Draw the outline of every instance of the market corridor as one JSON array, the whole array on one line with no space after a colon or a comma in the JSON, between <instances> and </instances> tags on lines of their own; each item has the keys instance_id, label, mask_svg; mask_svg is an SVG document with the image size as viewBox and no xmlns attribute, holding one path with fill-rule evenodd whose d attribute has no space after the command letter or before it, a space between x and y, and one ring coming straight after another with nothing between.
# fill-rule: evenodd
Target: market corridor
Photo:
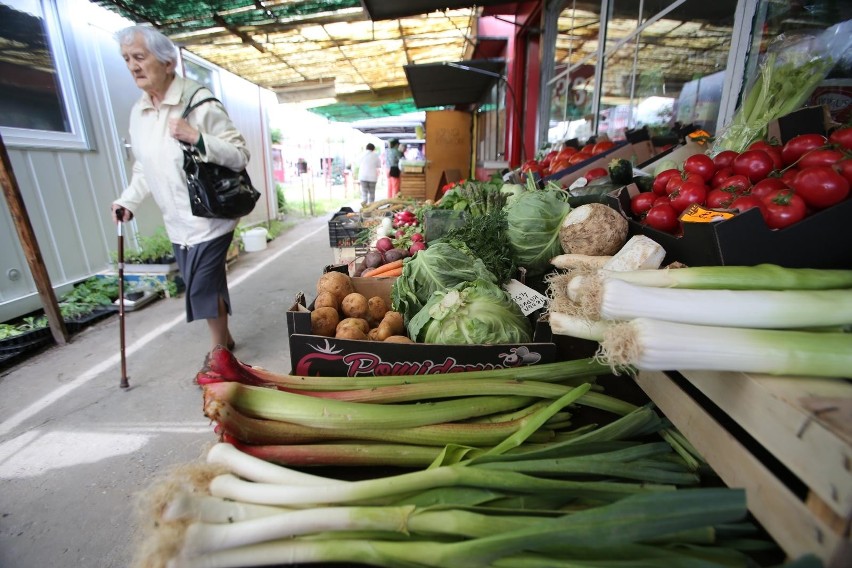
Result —
<instances>
[{"instance_id":1,"label":"market corridor","mask_svg":"<svg viewBox=\"0 0 852 568\"><path fill-rule=\"evenodd\" d=\"M185 323L183 297L158 301L140 310L126 313L128 391L120 389L119 319L114 316L80 332L64 347L55 346L0 373L0 568L127 568L131 559L134 527L133 496L171 466L197 459L215 438L208 420L202 415L200 389L192 382L209 346L205 321ZM264 251L241 254L228 275L234 312L230 325L237 343L236 354L243 362L289 373L290 363L285 313L300 290L311 298L323 267L334 260L329 246L327 217L313 218L279 235Z\"/></svg>"}]
</instances>

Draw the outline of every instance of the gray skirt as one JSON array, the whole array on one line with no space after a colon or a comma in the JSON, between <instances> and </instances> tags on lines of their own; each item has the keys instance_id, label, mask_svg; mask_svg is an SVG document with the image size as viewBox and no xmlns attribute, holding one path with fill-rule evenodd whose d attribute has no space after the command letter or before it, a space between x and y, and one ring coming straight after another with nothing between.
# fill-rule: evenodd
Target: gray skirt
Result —
<instances>
[{"instance_id":1,"label":"gray skirt","mask_svg":"<svg viewBox=\"0 0 852 568\"><path fill-rule=\"evenodd\" d=\"M214 319L218 317L218 298L223 297L228 314L231 314L231 308L226 273L226 255L233 238L233 231L217 238L188 247L172 243L180 274L185 283L186 311L187 322L199 319Z\"/></svg>"}]
</instances>

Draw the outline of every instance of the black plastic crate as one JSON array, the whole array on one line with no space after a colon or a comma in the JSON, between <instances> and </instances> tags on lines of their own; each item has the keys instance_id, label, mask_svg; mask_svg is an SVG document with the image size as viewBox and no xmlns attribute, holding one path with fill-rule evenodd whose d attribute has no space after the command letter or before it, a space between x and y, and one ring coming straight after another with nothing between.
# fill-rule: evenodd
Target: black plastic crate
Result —
<instances>
[{"instance_id":1,"label":"black plastic crate","mask_svg":"<svg viewBox=\"0 0 852 568\"><path fill-rule=\"evenodd\" d=\"M329 223L329 238L330 246L334 248L351 247L355 247L363 228L359 217L350 216L346 215L353 212L352 208L344 207L334 214Z\"/></svg>"}]
</instances>

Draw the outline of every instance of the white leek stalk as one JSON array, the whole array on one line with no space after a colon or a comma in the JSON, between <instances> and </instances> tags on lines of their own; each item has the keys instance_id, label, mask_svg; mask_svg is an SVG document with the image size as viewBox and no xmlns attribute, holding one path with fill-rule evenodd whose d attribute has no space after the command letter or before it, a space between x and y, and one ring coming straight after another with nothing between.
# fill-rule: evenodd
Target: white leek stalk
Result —
<instances>
[{"instance_id":1,"label":"white leek stalk","mask_svg":"<svg viewBox=\"0 0 852 568\"><path fill-rule=\"evenodd\" d=\"M206 461L210 464L221 465L225 467L232 473L251 481L271 483L277 483L299 485L328 485L330 480L324 477L313 475L282 467L262 459L250 455L235 448L232 444L224 443L217 443L208 452ZM339 484L346 484L350 482L340 480Z\"/></svg>"},{"instance_id":2,"label":"white leek stalk","mask_svg":"<svg viewBox=\"0 0 852 568\"><path fill-rule=\"evenodd\" d=\"M609 327L609 323L597 320L593 320L560 312L555 312L551 311L548 318L552 333L559 335L569 336L594 341L600 341L603 337L605 330Z\"/></svg>"},{"instance_id":3,"label":"white leek stalk","mask_svg":"<svg viewBox=\"0 0 852 568\"><path fill-rule=\"evenodd\" d=\"M645 287L611 279L601 281L592 279L589 290L578 296L585 312L592 318L624 321L643 317L699 325L753 328L769 328L790 329L817 326L843 325L852 322L852 289L816 290L699 290ZM681 345L689 345L682 340Z\"/></svg>"},{"instance_id":4,"label":"white leek stalk","mask_svg":"<svg viewBox=\"0 0 852 568\"><path fill-rule=\"evenodd\" d=\"M607 278L617 279L644 286L702 289L763 290L816 290L852 288L852 270L788 268L770 264L763 264L754 266L711 266L653 270L641 270L625 271L605 270L601 273Z\"/></svg>"},{"instance_id":5,"label":"white leek stalk","mask_svg":"<svg viewBox=\"0 0 852 568\"><path fill-rule=\"evenodd\" d=\"M601 345L600 357L616 369L628 365L641 370L655 371L666 370L698 370L735 371L785 375L852 378L852 334L816 333L782 330L763 330L683 324L638 317L630 322L613 325L606 333Z\"/></svg>"}]
</instances>

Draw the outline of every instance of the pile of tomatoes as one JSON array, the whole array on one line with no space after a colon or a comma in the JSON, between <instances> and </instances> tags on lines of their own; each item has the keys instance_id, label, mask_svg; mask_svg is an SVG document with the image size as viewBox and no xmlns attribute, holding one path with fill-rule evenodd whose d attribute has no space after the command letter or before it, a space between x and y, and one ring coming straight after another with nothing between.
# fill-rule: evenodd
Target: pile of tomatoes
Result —
<instances>
[{"instance_id":1,"label":"pile of tomatoes","mask_svg":"<svg viewBox=\"0 0 852 568\"><path fill-rule=\"evenodd\" d=\"M704 153L688 157L679 168L666 169L655 176L650 191L637 194L631 199L631 210L638 220L653 228L670 233L678 233L681 228L678 216L691 205L697 204L713 209L732 210L738 212L758 208L770 229L781 229L798 222L814 212L833 206L848 198L852 181L852 126L834 130L828 138L820 134L805 134L794 137L782 145L761 140L753 143L742 153L726 150L711 158Z\"/></svg>"},{"instance_id":2,"label":"pile of tomatoes","mask_svg":"<svg viewBox=\"0 0 852 568\"><path fill-rule=\"evenodd\" d=\"M552 150L539 160L529 160L522 165L521 170L523 175L532 172L543 178L588 160L613 148L617 144L610 140L601 140L593 144L587 144L579 148L566 146L558 150Z\"/></svg>"}]
</instances>

